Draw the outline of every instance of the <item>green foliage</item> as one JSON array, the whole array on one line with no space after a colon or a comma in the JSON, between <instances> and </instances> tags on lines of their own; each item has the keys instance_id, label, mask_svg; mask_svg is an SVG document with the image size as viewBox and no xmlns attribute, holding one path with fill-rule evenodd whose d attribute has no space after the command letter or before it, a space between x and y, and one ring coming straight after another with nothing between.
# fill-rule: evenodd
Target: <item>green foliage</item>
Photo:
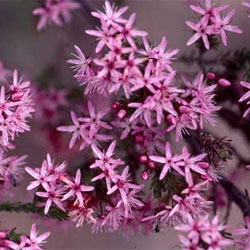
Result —
<instances>
[{"instance_id":1,"label":"green foliage","mask_svg":"<svg viewBox=\"0 0 250 250\"><path fill-rule=\"evenodd\" d=\"M170 200L168 199L174 195L172 194L180 195L182 190L186 187L186 183L184 178L181 176L176 175L173 173L168 173L164 179L163 180L159 180L159 175L157 174L153 177L151 187L152 192L153 190L154 197L158 199L162 197L163 195L164 192L166 195L167 200Z\"/></svg>"},{"instance_id":2,"label":"green foliage","mask_svg":"<svg viewBox=\"0 0 250 250\"><path fill-rule=\"evenodd\" d=\"M20 238L22 234L16 233L16 228L14 228L8 233L7 237L10 241L17 242L21 241L20 240Z\"/></svg>"},{"instance_id":3,"label":"green foliage","mask_svg":"<svg viewBox=\"0 0 250 250\"><path fill-rule=\"evenodd\" d=\"M15 203L6 202L0 204L0 211L14 212L21 213L19 212L38 214L42 216L45 216L49 218L58 220L60 221L69 219L67 213L63 212L63 211L56 207L51 207L48 214L46 216L44 213L44 209L43 207L39 207L32 203L23 203L19 202Z\"/></svg>"}]
</instances>

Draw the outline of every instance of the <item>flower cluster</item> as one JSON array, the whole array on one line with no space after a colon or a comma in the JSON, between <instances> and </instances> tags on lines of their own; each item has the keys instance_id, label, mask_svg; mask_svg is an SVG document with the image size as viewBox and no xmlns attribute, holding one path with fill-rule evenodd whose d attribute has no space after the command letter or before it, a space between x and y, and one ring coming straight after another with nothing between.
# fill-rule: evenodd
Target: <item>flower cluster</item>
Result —
<instances>
[{"instance_id":1,"label":"flower cluster","mask_svg":"<svg viewBox=\"0 0 250 250\"><path fill-rule=\"evenodd\" d=\"M67 175L65 171L65 163L60 164L55 164L51 159L48 153L47 159L43 161L41 168L34 168L26 167L25 169L35 180L30 183L26 190L31 190L35 188L39 188L35 195L42 198L40 201L43 202L43 198L47 199L44 209L44 213L48 214L51 206L54 205L68 214L72 220L77 222L77 226L81 226L85 220L89 223L93 223L94 231L104 228L111 231L117 230L121 225L121 221L133 217L132 208L141 208L145 205L137 198L137 193L141 191L144 186L132 184L129 179L129 168L127 165L120 175L116 168L125 164L122 160L113 158L113 153L116 143L114 140L110 145L107 151L103 153L96 145L92 146L92 149L97 158L94 163L90 166L90 169L97 169L97 175L93 177L91 181L95 183L98 181L101 185L103 179L105 179L106 185L106 193L107 197L98 197L98 193L94 194L94 187L81 184L81 172L79 168L74 179ZM103 204L107 203L105 211L98 211L96 204L97 201Z\"/></svg>"},{"instance_id":2,"label":"flower cluster","mask_svg":"<svg viewBox=\"0 0 250 250\"><path fill-rule=\"evenodd\" d=\"M35 203L49 216L54 210L63 213L80 227L84 223L91 224L93 232L106 231L113 232L120 229L127 235L139 230L146 232L153 228L157 230L162 227L175 226L177 230L189 232L187 237L179 236L184 249L203 249L218 250L233 243L224 236L225 226L220 224L217 216L210 222L208 218L212 202L209 197L210 183L219 181L218 168L222 160L229 158L226 146L227 141L218 141L218 147L209 148L203 153L199 153L206 145L201 142L192 142L202 136L200 130L204 129L205 124L215 125L214 115L221 108L215 104L215 93L217 86L230 90L231 82L224 78L223 74L208 72L200 72L191 80L184 75L179 75L172 65L174 58L178 53L178 49L168 51L166 37L162 38L159 44L150 44L147 32L134 28L135 12L127 18L123 16L129 7L117 8L106 0L103 12L99 11L90 13L101 22L97 30L86 30L87 34L96 37L97 41L94 56L85 56L79 47L75 46L75 58L68 60L74 72L74 76L81 85L85 85L84 94L91 94L95 92L105 96L112 95L112 105L97 109L93 99L87 103L88 115L82 106L78 111L71 111L72 124L57 127L57 131L70 133L69 149L92 150L92 152L77 169L74 177L67 173L66 163L56 164L48 154L41 167L35 168L26 167L25 170L35 179L28 185L27 190L35 190ZM197 5L189 6L202 17L197 24L187 21L187 25L196 32L186 45L190 45L201 38L206 48L210 48L209 39L216 35L221 35L223 44L227 45L226 31L241 33L239 28L229 24L236 10L231 11L223 17L222 12L229 6L213 7L210 0L206 0L204 8ZM42 16L37 29L42 29L48 20L61 26L61 13L67 19L70 9L79 8L78 4L64 0L47 1L44 8L33 11ZM195 130L194 138L186 137L188 142L195 150L193 155L188 147L184 146L181 153L172 153L171 131L175 131L175 136L177 143L188 130ZM57 111L60 97L52 92L49 99L42 107L50 122ZM154 197L144 195L144 184L147 180L151 181L151 189ZM116 157L115 148L118 143L117 136L120 140L118 147L122 157ZM248 92L238 101L242 102L250 97ZM64 11L58 7L67 4ZM248 83L240 83L249 89ZM141 178L136 178L139 170ZM244 116L250 112L248 108ZM57 100L53 102L55 95Z\"/></svg>"},{"instance_id":3,"label":"flower cluster","mask_svg":"<svg viewBox=\"0 0 250 250\"><path fill-rule=\"evenodd\" d=\"M240 84L244 87L248 89L249 89L249 91L242 96L239 101L240 102L246 101L246 100L250 98L250 87L250 83L243 81L241 81ZM248 116L250 112L250 106L245 112L243 115L244 118ZM250 105L250 99L247 103L247 105Z\"/></svg>"},{"instance_id":4,"label":"flower cluster","mask_svg":"<svg viewBox=\"0 0 250 250\"><path fill-rule=\"evenodd\" d=\"M50 233L51 232L47 232L39 236L35 224L33 224L31 228L30 235L26 235L24 234L20 236L19 234L17 235L19 239L15 239L15 241L11 240L11 236L15 233L14 231L4 230L6 231L1 230L0 233L0 249L7 250L11 249L16 250L20 249L31 250L42 250L41 245L47 242L45 240L49 237Z\"/></svg>"},{"instance_id":5,"label":"flower cluster","mask_svg":"<svg viewBox=\"0 0 250 250\"><path fill-rule=\"evenodd\" d=\"M72 0L43 0L42 7L38 8L33 11L33 15L39 15L40 19L37 26L37 30L39 31L43 29L48 24L53 23L59 26L63 25L62 17L67 24L69 22L71 17L70 12L72 10L80 8L80 4Z\"/></svg>"},{"instance_id":6,"label":"flower cluster","mask_svg":"<svg viewBox=\"0 0 250 250\"><path fill-rule=\"evenodd\" d=\"M25 166L26 173L27 172L36 180L31 182L27 189L27 190L31 190L35 188L40 187L39 191L35 193L38 196L46 199L46 204L44 209L44 213L47 214L52 204L54 204L59 208L65 212L65 209L62 201L66 200L71 197L75 197L74 204L78 204L81 206L83 206L84 197L82 192L88 192L93 190L94 188L89 186L85 186L81 184L81 173L79 168L74 179L68 177L66 173L64 172L66 165L65 163L59 164L55 164L51 159L50 155L48 153L47 159L43 161L41 168L37 168L33 169Z\"/></svg>"},{"instance_id":7,"label":"flower cluster","mask_svg":"<svg viewBox=\"0 0 250 250\"><path fill-rule=\"evenodd\" d=\"M28 118L30 118L32 113L34 112L33 103L30 92L30 82L26 81L23 81L23 78L18 79L18 73L16 69L13 74L13 82L8 84L6 87L2 86L0 92L0 131L1 129L0 138L0 144L2 148L12 148L10 141L13 141L18 133L22 133L30 129L27 123Z\"/></svg>"},{"instance_id":8,"label":"flower cluster","mask_svg":"<svg viewBox=\"0 0 250 250\"><path fill-rule=\"evenodd\" d=\"M215 216L211 222L207 216L197 219L199 220L194 220L192 217L188 216L187 224L180 225L175 227L176 230L186 232L188 237L184 237L183 235L179 235L179 239L181 243L181 250L190 250L194 249L199 250L206 250L204 249L213 250L223 249L226 247L233 245L234 242L231 240L226 238L223 234L224 231L227 227L224 225L219 223L218 216Z\"/></svg>"},{"instance_id":9,"label":"flower cluster","mask_svg":"<svg viewBox=\"0 0 250 250\"><path fill-rule=\"evenodd\" d=\"M165 148L165 157L159 156L148 156L153 161L164 165L160 172L159 180L163 181L171 177L170 172L174 178L178 179L177 175L181 180L178 188L178 182L175 183L176 189L180 188L179 195L175 194L171 197L173 206L163 206L156 214L148 216L142 220L145 221L149 221L153 226L156 224L160 227L168 225L171 225L186 221L187 216L191 216L193 218L197 218L204 215L211 204L211 202L204 199L201 195L203 191L208 189L208 183L213 179L209 175L209 171L210 165L206 162L202 161L206 156L206 154L202 154L192 157L186 148L184 147L181 154L177 155L173 155L169 144L167 141Z\"/></svg>"},{"instance_id":10,"label":"flower cluster","mask_svg":"<svg viewBox=\"0 0 250 250\"><path fill-rule=\"evenodd\" d=\"M100 19L101 27L97 30L87 30L86 33L97 37L98 41L95 58L85 57L81 50L76 46L76 59L69 60L75 72L75 78L82 84L86 84L85 94L96 91L100 94L114 93L117 95L123 92L126 98L124 101L119 101L114 104L114 108L120 121L113 123L125 129L121 137L124 139L129 133L138 135L134 128L143 127L147 127L156 134L162 134L160 127L157 125L164 125L166 133L176 128L176 139L179 140L182 133L187 129L191 129L195 130L199 127L203 127L204 120L214 125L212 117L214 112L220 109L214 105L214 90L216 85L206 86L203 74L199 74L192 84L184 78L185 89L179 88L175 82L176 71L171 66L173 58L178 52L178 50L166 50L167 42L164 36L159 45L153 46L148 41L146 32L138 30L132 26L136 18L134 13L127 20L121 16L127 10L127 6L119 10L111 6L109 2L105 2L105 13L99 12L93 12L92 15ZM142 37L143 45L138 45L138 37ZM142 145L148 138L142 138Z\"/></svg>"},{"instance_id":11,"label":"flower cluster","mask_svg":"<svg viewBox=\"0 0 250 250\"><path fill-rule=\"evenodd\" d=\"M190 27L195 33L187 42L187 46L189 46L196 42L197 40L202 39L203 42L206 49L209 50L210 46L209 39L213 36L217 36L217 35L221 36L221 39L224 45L227 46L227 36L226 32L232 32L240 34L243 32L239 27L231 25L230 22L235 13L235 9L231 10L227 15L223 16L222 12L229 7L227 5L215 7L212 4L211 0L205 0L205 5L206 6L202 7L198 5L190 5L191 9L200 15L200 19L198 23L194 23L186 20L186 25Z\"/></svg>"}]
</instances>

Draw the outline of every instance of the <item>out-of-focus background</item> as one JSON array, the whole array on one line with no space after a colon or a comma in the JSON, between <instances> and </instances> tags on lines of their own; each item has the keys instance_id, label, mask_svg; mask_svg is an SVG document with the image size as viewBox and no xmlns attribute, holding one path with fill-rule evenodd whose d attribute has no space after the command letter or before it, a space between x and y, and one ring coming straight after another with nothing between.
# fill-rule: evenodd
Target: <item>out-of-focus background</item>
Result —
<instances>
[{"instance_id":1,"label":"out-of-focus background","mask_svg":"<svg viewBox=\"0 0 250 250\"><path fill-rule=\"evenodd\" d=\"M38 0L0 0L0 59L6 68L17 69L35 84L39 81L41 72L49 72L54 70L56 77L45 82L39 82L40 85L48 85L65 88L74 86L78 86L73 77L72 71L66 61L70 58L75 43L87 54L94 50L95 40L84 33L85 29L93 29L95 25L92 18L86 9L80 9L72 12L72 21L61 28L53 25L40 32L36 31L36 27L38 19L32 15L32 10L40 5ZM77 229L73 226L68 226L63 223L60 224L60 230L46 220L22 213L18 214L11 214L0 212L1 227L6 228L17 227L17 231L28 233L31 225L35 219L41 233L49 228L52 233L46 246L47 249L125 249L179 249L176 233L171 230L166 230L159 233L153 232L147 236L138 234L126 239L119 234L106 233L93 235L87 226ZM193 47L187 48L185 45L192 32L185 26L185 21L194 19L194 14L182 0L135 0L127 1L120 1L124 5L129 5L129 13L136 12L136 27L149 33L150 40L158 42L165 35L169 43L169 48L180 48L180 54L192 52ZM50 149L42 140L37 132L36 123L32 125L32 131L19 136L15 143L16 147L15 153L20 155L25 154L29 156L27 161L29 166L39 166ZM219 1L229 4L231 8L235 7L237 11L233 23L243 29L244 35L229 34L229 47L219 46L218 54L226 51L245 47L249 48L250 30L250 20L245 9L238 0ZM239 147L242 155L250 155L250 148L245 141L242 135L226 126L220 119L217 126L213 132L221 136L228 136L232 139L234 147ZM28 181L24 181L17 189L14 201L28 201L32 195L24 191ZM239 209L234 207L229 220L231 226L236 227L243 221ZM199 67L188 66L176 63L175 68L195 73ZM101 9L104 1L90 0L86 4L94 9ZM250 188L245 175L240 185L245 188ZM57 160L70 160L66 154L58 156Z\"/></svg>"}]
</instances>

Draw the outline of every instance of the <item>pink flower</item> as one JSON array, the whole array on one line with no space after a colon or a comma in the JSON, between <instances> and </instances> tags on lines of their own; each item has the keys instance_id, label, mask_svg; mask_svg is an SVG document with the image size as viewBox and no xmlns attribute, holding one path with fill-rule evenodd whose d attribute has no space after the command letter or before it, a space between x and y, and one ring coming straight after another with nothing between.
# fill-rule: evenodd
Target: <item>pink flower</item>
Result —
<instances>
[{"instance_id":1,"label":"pink flower","mask_svg":"<svg viewBox=\"0 0 250 250\"><path fill-rule=\"evenodd\" d=\"M48 23L52 22L59 26L63 25L59 17L58 9L53 5L51 0L46 0L46 1L42 7L36 9L32 11L33 15L39 15L40 17L37 27L38 32L39 31L43 29L46 25Z\"/></svg>"},{"instance_id":2,"label":"pink flower","mask_svg":"<svg viewBox=\"0 0 250 250\"><path fill-rule=\"evenodd\" d=\"M18 250L24 249L31 250L42 250L41 245L47 242L45 240L50 236L50 232L47 232L39 236L38 237L38 233L36 229L36 225L34 224L33 223L31 228L30 235L31 236L22 235L20 244L15 243L13 242L9 244L9 246L11 249Z\"/></svg>"},{"instance_id":3,"label":"pink flower","mask_svg":"<svg viewBox=\"0 0 250 250\"><path fill-rule=\"evenodd\" d=\"M39 15L40 19L37 26L37 30L39 31L43 29L47 24L48 23L53 23L59 26L62 26L62 22L60 18L60 14L62 15L66 23L70 21L70 12L68 11L73 10L79 8L80 6L79 4L74 2L70 0L57 0L53 1L51 0L47 0L43 3L42 7L38 8L33 11L33 15Z\"/></svg>"},{"instance_id":4,"label":"pink flower","mask_svg":"<svg viewBox=\"0 0 250 250\"><path fill-rule=\"evenodd\" d=\"M23 171L22 165L26 164L25 163L25 159L28 157L26 155L21 157L13 156L6 157L3 151L0 151L0 181L3 189L6 188L6 189L10 189L11 187L15 187L17 184L21 182Z\"/></svg>"},{"instance_id":5,"label":"pink flower","mask_svg":"<svg viewBox=\"0 0 250 250\"><path fill-rule=\"evenodd\" d=\"M239 102L242 102L250 98L250 87L250 83L242 81L239 83L244 87L248 89L249 89L249 91L242 96L239 100ZM244 119L250 112L250 106L245 112L243 115ZM250 101L248 101L247 103L249 106L250 102Z\"/></svg>"},{"instance_id":6,"label":"pink flower","mask_svg":"<svg viewBox=\"0 0 250 250\"><path fill-rule=\"evenodd\" d=\"M0 128L1 132L0 137L0 145L5 148L10 148L9 141L14 139L17 134L22 132L29 131L29 127L27 124L27 119L31 117L31 115L34 111L33 106L33 102L30 93L29 82L22 80L22 76L18 81L18 74L16 69L13 74L13 82L8 84L8 89L7 93L4 86L1 87L0 98Z\"/></svg>"},{"instance_id":7,"label":"pink flower","mask_svg":"<svg viewBox=\"0 0 250 250\"><path fill-rule=\"evenodd\" d=\"M69 23L71 18L70 11L73 10L77 9L81 7L80 4L72 0L57 0L57 4L56 5L57 11L61 14L64 19L65 22L68 23Z\"/></svg>"},{"instance_id":8,"label":"pink flower","mask_svg":"<svg viewBox=\"0 0 250 250\"><path fill-rule=\"evenodd\" d=\"M186 45L189 46L196 42L198 39L202 38L204 44L207 50L211 49L210 48L209 42L208 39L208 35L212 34L211 33L211 27L212 26L208 25L209 20L209 16L204 16L196 25L195 23L188 21L186 21L186 24L192 29L196 32L188 41Z\"/></svg>"},{"instance_id":9,"label":"pink flower","mask_svg":"<svg viewBox=\"0 0 250 250\"><path fill-rule=\"evenodd\" d=\"M199 240L200 234L201 233L206 230L206 224L208 219L208 215L207 215L203 218L202 218L195 220L191 217L193 216L188 215L187 218L188 224L186 224L180 225L175 227L175 230L179 231L183 231L188 233L188 238L193 239L195 243L196 241L198 244Z\"/></svg>"},{"instance_id":10,"label":"pink flower","mask_svg":"<svg viewBox=\"0 0 250 250\"><path fill-rule=\"evenodd\" d=\"M57 186L55 182L51 182L48 184L49 183L44 183L43 187L45 190L45 192L36 192L36 195L40 197L45 198L47 199L44 210L44 213L47 214L53 202L56 206L58 206L61 210L65 211L65 209L61 201L62 194L64 191L64 189L60 187Z\"/></svg>"},{"instance_id":11,"label":"pink flower","mask_svg":"<svg viewBox=\"0 0 250 250\"><path fill-rule=\"evenodd\" d=\"M88 136L87 135L84 126L80 125L79 118L78 119L73 111L71 111L71 116L73 123L73 125L69 126L61 126L56 129L59 131L72 133L72 137L69 144L69 148L72 149L75 144L77 140L81 139L85 140L89 142Z\"/></svg>"},{"instance_id":12,"label":"pink flower","mask_svg":"<svg viewBox=\"0 0 250 250\"><path fill-rule=\"evenodd\" d=\"M66 61L69 63L74 65L71 67L76 73L75 77L89 75L90 66L89 66L92 61L92 59L90 58L86 58L85 56L79 47L75 45L74 47L76 52L76 54L72 54L77 58L75 59L70 59Z\"/></svg>"},{"instance_id":13,"label":"pink flower","mask_svg":"<svg viewBox=\"0 0 250 250\"><path fill-rule=\"evenodd\" d=\"M240 34L242 33L242 30L236 26L230 25L229 22L230 22L232 18L235 13L235 9L234 9L230 11L225 18L223 18L216 12L214 13L215 33L220 34L224 45L227 46L227 40L226 31L232 32Z\"/></svg>"},{"instance_id":14,"label":"pink flower","mask_svg":"<svg viewBox=\"0 0 250 250\"><path fill-rule=\"evenodd\" d=\"M110 129L112 129L112 125L111 127L107 122L102 121L103 117L110 111L106 109L102 109L101 111L97 112L96 112L94 107L91 102L92 101L88 101L88 106L89 116L91 117L81 117L80 116L79 121L84 123L84 128L88 128L89 126L89 136L92 137L93 137L94 133L101 128Z\"/></svg>"},{"instance_id":15,"label":"pink flower","mask_svg":"<svg viewBox=\"0 0 250 250\"><path fill-rule=\"evenodd\" d=\"M129 189L137 190L142 188L141 186L129 183L129 180L127 180L128 175L129 171L129 167L127 166L126 166L123 171L121 175L122 176L117 176L117 179L115 183L107 193L109 196L117 190L119 190L125 209L125 217L128 217L128 213L130 205L129 206L128 193Z\"/></svg>"},{"instance_id":16,"label":"pink flower","mask_svg":"<svg viewBox=\"0 0 250 250\"><path fill-rule=\"evenodd\" d=\"M194 5L190 5L190 8L196 12L203 15L204 16L206 15L211 16L215 16L213 15L217 12L218 13L226 9L227 7L228 9L228 5L226 5L218 7L213 7L211 1L212 0L205 0L205 8L200 7L202 6Z\"/></svg>"},{"instance_id":17,"label":"pink flower","mask_svg":"<svg viewBox=\"0 0 250 250\"><path fill-rule=\"evenodd\" d=\"M85 205L81 206L79 206L76 204L75 203L76 207L75 205L72 210L68 213L69 216L73 222L77 222L76 227L80 227L83 225L84 221L87 221L87 223L91 223L95 224L96 222L96 220L93 215L94 213L94 212L93 208L87 207Z\"/></svg>"},{"instance_id":18,"label":"pink flower","mask_svg":"<svg viewBox=\"0 0 250 250\"><path fill-rule=\"evenodd\" d=\"M204 248L202 248L199 246L199 242L197 242L193 239L191 238L187 238L182 235L178 235L180 243L181 243L181 250L204 250Z\"/></svg>"},{"instance_id":19,"label":"pink flower","mask_svg":"<svg viewBox=\"0 0 250 250\"><path fill-rule=\"evenodd\" d=\"M212 35L220 35L222 39L223 44L227 47L227 40L226 31L238 33L242 33L242 30L236 26L230 25L229 23L232 17L235 13L235 10L231 10L225 17L222 17L220 12L224 11L228 7L227 5L218 7L212 7L210 0L206 0L206 9L204 9L199 6L191 5L190 7L196 12L202 15L200 20L197 24L187 21L186 24L192 29L197 32L191 37L187 43L187 47L195 42L200 38L202 38L204 44L207 50L210 50L209 42L208 38Z\"/></svg>"},{"instance_id":20,"label":"pink flower","mask_svg":"<svg viewBox=\"0 0 250 250\"><path fill-rule=\"evenodd\" d=\"M81 172L79 168L76 173L76 176L73 182L65 177L63 176L59 179L62 181L65 183L66 183L65 189L68 189L68 192L63 196L62 201L64 201L72 197L72 196L76 196L77 198L78 199L74 202L78 201L80 206L83 206L83 196L82 192L89 192L94 190L94 187L90 186L86 186L81 184Z\"/></svg>"},{"instance_id":21,"label":"pink flower","mask_svg":"<svg viewBox=\"0 0 250 250\"><path fill-rule=\"evenodd\" d=\"M85 32L89 35L97 37L98 42L99 41L96 47L96 48L95 52L97 53L101 52L101 51L114 34L116 31L116 30L112 28L110 30L109 28L106 23L107 22L102 21L101 24L101 28L98 28L98 30L86 30Z\"/></svg>"},{"instance_id":22,"label":"pink flower","mask_svg":"<svg viewBox=\"0 0 250 250\"><path fill-rule=\"evenodd\" d=\"M149 156L149 158L153 161L158 162L164 165L159 178L161 181L166 176L168 172L171 168L173 169L181 175L184 175L184 173L180 167L181 166L183 166L182 157L182 155L173 155L171 151L170 144L167 142L165 146L165 157L157 156Z\"/></svg>"},{"instance_id":23,"label":"pink flower","mask_svg":"<svg viewBox=\"0 0 250 250\"><path fill-rule=\"evenodd\" d=\"M105 210L107 214L104 217L101 223L102 228L103 227L107 227L108 230L112 232L117 231L121 225L124 217L124 211L121 206L110 207L112 206L107 206L106 205Z\"/></svg>"},{"instance_id":24,"label":"pink flower","mask_svg":"<svg viewBox=\"0 0 250 250\"><path fill-rule=\"evenodd\" d=\"M27 190L31 190L41 185L44 187L45 184L49 184L49 183L58 179L63 172L66 166L66 163L64 162L60 164L55 164L51 159L50 155L48 153L47 156L47 160L44 160L42 164L41 168L37 168L33 169L29 167L25 167L26 172L30 174L32 177L36 179L36 180L31 182L27 188Z\"/></svg>"},{"instance_id":25,"label":"pink flower","mask_svg":"<svg viewBox=\"0 0 250 250\"><path fill-rule=\"evenodd\" d=\"M208 250L214 250L221 249L221 248L229 246L233 244L233 242L234 241L224 238L220 232L227 228L227 227L221 224L219 224L218 217L219 216L215 216L212 221L207 224L206 230L202 235L201 237L203 241L207 244L209 245Z\"/></svg>"},{"instance_id":26,"label":"pink flower","mask_svg":"<svg viewBox=\"0 0 250 250\"><path fill-rule=\"evenodd\" d=\"M105 178L108 191L111 189L111 183L117 181L118 176L115 170L116 167L125 163L119 159L117 160L112 157L115 147L116 143L114 140L110 145L107 151L102 153L98 148L96 145L92 145L92 149L94 153L98 158L90 167L91 169L94 168L99 167L102 172L93 178L92 181L96 181Z\"/></svg>"},{"instance_id":27,"label":"pink flower","mask_svg":"<svg viewBox=\"0 0 250 250\"><path fill-rule=\"evenodd\" d=\"M147 32L141 31L134 28L133 29L133 25L135 20L136 15L137 14L133 13L125 24L124 26L119 28L119 35L122 39L126 39L127 41L133 49L136 49L136 46L134 41L134 37L143 37L147 36Z\"/></svg>"},{"instance_id":28,"label":"pink flower","mask_svg":"<svg viewBox=\"0 0 250 250\"><path fill-rule=\"evenodd\" d=\"M160 227L165 227L169 225L171 225L171 221L169 216L172 209L173 208L169 206L165 206L162 210L154 215L148 216L142 219L142 222L150 222L148 223L153 224L153 228Z\"/></svg>"},{"instance_id":29,"label":"pink flower","mask_svg":"<svg viewBox=\"0 0 250 250\"><path fill-rule=\"evenodd\" d=\"M179 238L183 246L182 250L183 249L189 249L187 250L196 249L204 249L197 246L201 245L206 245L206 249L211 250L217 250L222 249L233 244L233 241L226 238L224 236L221 232L227 228L221 224L219 224L218 220L218 216L215 216L212 221L208 221L208 214L205 217L195 220L188 215L188 220L187 224L180 225L175 228L177 230L187 232L187 238L179 234Z\"/></svg>"},{"instance_id":30,"label":"pink flower","mask_svg":"<svg viewBox=\"0 0 250 250\"><path fill-rule=\"evenodd\" d=\"M122 16L126 10L129 8L126 6L120 9L116 9L115 5L112 6L109 1L105 1L105 5L104 7L105 13L99 12L101 11L95 12L90 13L95 17L99 18L101 21L105 21L106 22L108 26L112 26L116 28L119 27L119 24L124 24L128 21L126 19L122 18Z\"/></svg>"},{"instance_id":31,"label":"pink flower","mask_svg":"<svg viewBox=\"0 0 250 250\"><path fill-rule=\"evenodd\" d=\"M182 154L183 166L185 173L185 179L189 186L192 186L193 184L193 179L191 174L191 170L201 175L206 175L206 171L204 169L205 166L207 168L209 164L200 160L202 160L208 155L206 154L201 154L194 157L190 157L190 153L188 151L186 147L184 147L182 151Z\"/></svg>"}]
</instances>

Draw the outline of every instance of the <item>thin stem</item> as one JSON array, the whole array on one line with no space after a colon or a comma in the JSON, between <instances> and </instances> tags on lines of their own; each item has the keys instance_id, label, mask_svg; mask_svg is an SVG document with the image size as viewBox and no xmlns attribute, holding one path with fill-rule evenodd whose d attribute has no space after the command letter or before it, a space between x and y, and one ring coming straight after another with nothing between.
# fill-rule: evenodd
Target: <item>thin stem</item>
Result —
<instances>
[{"instance_id":1,"label":"thin stem","mask_svg":"<svg viewBox=\"0 0 250 250\"><path fill-rule=\"evenodd\" d=\"M55 207L51 207L47 215L44 214L44 209L43 207L39 207L32 203L23 203L19 202L15 203L6 202L0 204L0 211L13 212L19 213L21 212L28 213L37 214L41 216L45 216L52 219L60 220L60 221L69 219L68 218L68 214Z\"/></svg>"}]
</instances>

